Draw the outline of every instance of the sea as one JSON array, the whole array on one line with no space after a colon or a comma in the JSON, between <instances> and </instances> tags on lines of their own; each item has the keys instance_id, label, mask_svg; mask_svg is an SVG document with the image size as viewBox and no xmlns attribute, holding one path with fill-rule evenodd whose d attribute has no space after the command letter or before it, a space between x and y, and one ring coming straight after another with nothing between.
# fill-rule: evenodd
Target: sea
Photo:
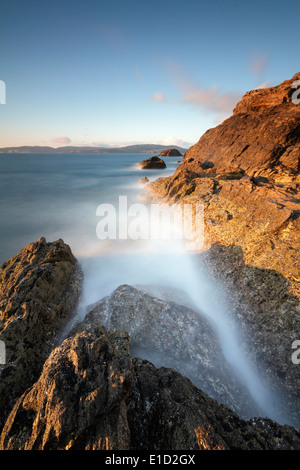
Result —
<instances>
[{"instance_id":1,"label":"sea","mask_svg":"<svg viewBox=\"0 0 300 470\"><path fill-rule=\"evenodd\" d=\"M281 421L277 399L265 386L255 369L241 348L239 332L235 330L230 319L230 306L221 300L219 286L211 281L195 260L194 253L187 252L184 240L161 236L150 240L146 237L138 237L138 228L132 237L121 236L118 230L116 235L112 221L116 220L119 227L132 211L130 215L149 209L144 186L139 182L144 175L151 181L174 174L181 157L162 157L166 164L165 169L141 170L138 163L154 154L0 154L0 264L9 259L30 243L44 236L48 242L61 239L68 244L81 266L84 278L79 315L84 316L90 305L109 295L120 285L163 287L171 292L183 292L202 315L209 319L217 332L224 355L265 416Z\"/></svg>"},{"instance_id":2,"label":"sea","mask_svg":"<svg viewBox=\"0 0 300 470\"><path fill-rule=\"evenodd\" d=\"M154 256L153 249L140 240L135 240L108 233L106 240L99 232L99 225L104 219L104 212L107 204L110 210L115 209L118 224L120 213L120 202L123 203L122 209L124 217L124 200L129 211L136 204L144 204L145 190L139 179L145 176L150 181L173 174L182 157L165 157L166 169L141 170L137 163L154 155L144 154L0 154L0 264L16 255L22 248L44 236L48 242L61 239L69 246L81 265L84 273L84 294L88 305L109 294L117 287L122 284L163 282L167 284L170 273L167 261L163 263L161 250L158 256Z\"/></svg>"}]
</instances>

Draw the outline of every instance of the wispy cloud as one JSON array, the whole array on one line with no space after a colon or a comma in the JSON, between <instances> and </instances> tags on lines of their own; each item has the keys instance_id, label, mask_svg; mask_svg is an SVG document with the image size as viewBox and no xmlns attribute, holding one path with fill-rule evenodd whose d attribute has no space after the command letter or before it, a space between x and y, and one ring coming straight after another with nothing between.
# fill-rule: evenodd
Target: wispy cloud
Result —
<instances>
[{"instance_id":1,"label":"wispy cloud","mask_svg":"<svg viewBox=\"0 0 300 470\"><path fill-rule=\"evenodd\" d=\"M237 102L241 99L242 95L241 93L231 92L222 92L217 86L213 86L209 88L204 88L193 86L190 90L185 93L181 98L183 102L192 104L201 107L203 111L208 112L212 112L226 114L231 114Z\"/></svg>"},{"instance_id":2,"label":"wispy cloud","mask_svg":"<svg viewBox=\"0 0 300 470\"><path fill-rule=\"evenodd\" d=\"M167 137L165 140L158 142L160 144L170 146L177 146L185 148L189 148L193 144L182 139L175 137Z\"/></svg>"},{"instance_id":3,"label":"wispy cloud","mask_svg":"<svg viewBox=\"0 0 300 470\"><path fill-rule=\"evenodd\" d=\"M264 74L267 68L268 64L268 55L265 53L261 53L255 52L251 55L250 60L250 69L252 74L260 76Z\"/></svg>"},{"instance_id":4,"label":"wispy cloud","mask_svg":"<svg viewBox=\"0 0 300 470\"><path fill-rule=\"evenodd\" d=\"M231 115L234 108L237 103L242 97L243 93L235 91L229 92L222 91L219 85L213 85L209 87L205 87L191 79L177 63L171 62L169 65L169 70L175 82L181 93L181 102L190 104L200 108L203 113L214 113L217 115L216 122L222 121Z\"/></svg>"},{"instance_id":5,"label":"wispy cloud","mask_svg":"<svg viewBox=\"0 0 300 470\"><path fill-rule=\"evenodd\" d=\"M259 89L268 88L275 85L267 80L265 76L268 68L269 62L269 54L258 51L254 51L249 58L249 68L250 72L255 78L257 85L252 88Z\"/></svg>"},{"instance_id":6,"label":"wispy cloud","mask_svg":"<svg viewBox=\"0 0 300 470\"><path fill-rule=\"evenodd\" d=\"M260 89L272 87L274 85L269 81L265 81L267 82L264 82L257 86L257 89Z\"/></svg>"},{"instance_id":7,"label":"wispy cloud","mask_svg":"<svg viewBox=\"0 0 300 470\"><path fill-rule=\"evenodd\" d=\"M163 93L157 92L152 95L151 100L153 102L159 103L163 103L167 101L166 97Z\"/></svg>"},{"instance_id":8,"label":"wispy cloud","mask_svg":"<svg viewBox=\"0 0 300 470\"><path fill-rule=\"evenodd\" d=\"M60 137L56 137L52 139L52 142L55 143L65 145L67 145L71 143L71 139L69 137L63 136L58 136Z\"/></svg>"}]
</instances>

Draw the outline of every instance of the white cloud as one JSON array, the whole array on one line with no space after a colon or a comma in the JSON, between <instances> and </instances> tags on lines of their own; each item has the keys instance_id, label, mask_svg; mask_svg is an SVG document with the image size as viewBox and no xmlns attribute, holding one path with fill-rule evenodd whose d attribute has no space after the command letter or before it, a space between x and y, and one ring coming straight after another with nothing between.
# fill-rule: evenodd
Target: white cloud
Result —
<instances>
[{"instance_id":1,"label":"white cloud","mask_svg":"<svg viewBox=\"0 0 300 470\"><path fill-rule=\"evenodd\" d=\"M194 105L199 106L206 112L213 112L225 114L226 113L232 113L233 110L238 101L242 98L242 94L234 92L223 92L218 89L218 87L212 87L207 89L198 87L193 87L182 96L181 100L186 103L190 103Z\"/></svg>"},{"instance_id":2,"label":"white cloud","mask_svg":"<svg viewBox=\"0 0 300 470\"><path fill-rule=\"evenodd\" d=\"M63 136L58 136L60 137L53 138L52 141L54 143L65 145L67 145L71 143L71 139L69 137Z\"/></svg>"},{"instance_id":3,"label":"white cloud","mask_svg":"<svg viewBox=\"0 0 300 470\"><path fill-rule=\"evenodd\" d=\"M188 149L188 148L192 146L193 144L182 139L175 137L166 137L165 139L161 139L153 140L150 142L153 144L162 145L170 147L177 146Z\"/></svg>"}]
</instances>

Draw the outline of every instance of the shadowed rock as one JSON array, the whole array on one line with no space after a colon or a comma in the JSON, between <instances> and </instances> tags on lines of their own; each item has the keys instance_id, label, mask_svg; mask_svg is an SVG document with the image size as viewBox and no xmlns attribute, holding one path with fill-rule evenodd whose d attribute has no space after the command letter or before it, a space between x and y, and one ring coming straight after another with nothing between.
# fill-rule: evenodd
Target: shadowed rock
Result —
<instances>
[{"instance_id":1,"label":"shadowed rock","mask_svg":"<svg viewBox=\"0 0 300 470\"><path fill-rule=\"evenodd\" d=\"M220 403L224 403L244 418L261 415L262 411L233 371L225 359L219 343L218 337L210 321L200 313L186 306L186 299L182 296L183 304L177 303L150 295L143 290L124 285L117 288L112 294L93 306L85 319L86 324L103 324L108 330L128 332L130 338L132 355L144 358L153 362L156 367L164 366L173 368L185 376L189 377L195 385ZM172 290L170 297L176 298Z\"/></svg>"},{"instance_id":2,"label":"shadowed rock","mask_svg":"<svg viewBox=\"0 0 300 470\"><path fill-rule=\"evenodd\" d=\"M0 450L120 450L124 449L151 450L178 450L275 449L300 449L300 433L291 427L279 425L272 420L258 418L245 422L224 405L219 405L177 372L166 368L156 369L150 362L140 359L130 359L128 336L117 333L110 333L95 324L92 332L84 321L62 345L54 350L46 362L39 380L20 397L7 420L0 436Z\"/></svg>"},{"instance_id":3,"label":"shadowed rock","mask_svg":"<svg viewBox=\"0 0 300 470\"><path fill-rule=\"evenodd\" d=\"M0 366L0 423L18 397L38 378L46 358L50 353L56 343L60 331L72 314L75 308L80 294L82 277L80 268L68 245L61 240L50 243L46 242L45 238L41 238L36 242L32 243L23 249L20 253L1 265L0 270L0 338L6 345L6 364Z\"/></svg>"}]
</instances>

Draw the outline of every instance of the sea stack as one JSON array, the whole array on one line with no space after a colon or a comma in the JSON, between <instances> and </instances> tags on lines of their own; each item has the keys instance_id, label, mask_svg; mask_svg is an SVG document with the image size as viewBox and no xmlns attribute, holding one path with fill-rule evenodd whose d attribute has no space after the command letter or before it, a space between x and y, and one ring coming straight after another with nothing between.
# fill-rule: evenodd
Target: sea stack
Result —
<instances>
[{"instance_id":1,"label":"sea stack","mask_svg":"<svg viewBox=\"0 0 300 470\"><path fill-rule=\"evenodd\" d=\"M146 160L139 162L139 167L140 165L141 169L162 169L166 168L166 165L164 161L157 156L153 156Z\"/></svg>"}]
</instances>

